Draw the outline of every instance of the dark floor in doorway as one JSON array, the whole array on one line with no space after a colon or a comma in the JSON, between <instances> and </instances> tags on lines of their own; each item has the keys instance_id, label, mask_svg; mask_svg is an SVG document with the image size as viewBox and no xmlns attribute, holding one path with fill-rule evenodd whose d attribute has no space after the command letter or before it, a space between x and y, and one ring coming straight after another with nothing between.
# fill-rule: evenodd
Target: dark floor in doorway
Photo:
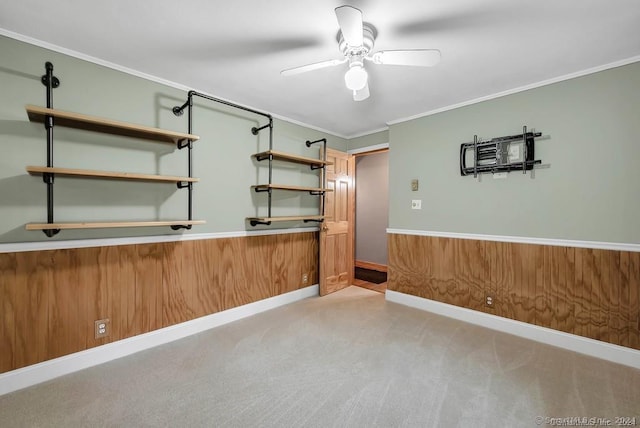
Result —
<instances>
[{"instance_id":1,"label":"dark floor in doorway","mask_svg":"<svg viewBox=\"0 0 640 428\"><path fill-rule=\"evenodd\" d=\"M377 284L379 284L387 281L387 272L381 272L373 270L356 267L355 270L355 278L358 279Z\"/></svg>"}]
</instances>

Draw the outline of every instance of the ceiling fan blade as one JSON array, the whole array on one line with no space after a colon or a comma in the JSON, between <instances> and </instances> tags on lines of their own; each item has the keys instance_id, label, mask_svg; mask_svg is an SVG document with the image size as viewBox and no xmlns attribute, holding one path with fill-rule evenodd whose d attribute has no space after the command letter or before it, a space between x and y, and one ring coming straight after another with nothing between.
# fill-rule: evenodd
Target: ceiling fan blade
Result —
<instances>
[{"instance_id":1,"label":"ceiling fan blade","mask_svg":"<svg viewBox=\"0 0 640 428\"><path fill-rule=\"evenodd\" d=\"M281 71L281 76L289 76L302 73L319 69L338 65L343 63L347 61L346 59L339 60L335 59L305 65L297 67L286 69Z\"/></svg>"},{"instance_id":2,"label":"ceiling fan blade","mask_svg":"<svg viewBox=\"0 0 640 428\"><path fill-rule=\"evenodd\" d=\"M441 60L441 54L439 50L433 49L417 49L415 50L395 50L381 51L377 52L371 56L371 60L376 64L393 65L418 66L428 67L436 65Z\"/></svg>"},{"instance_id":3,"label":"ceiling fan blade","mask_svg":"<svg viewBox=\"0 0 640 428\"><path fill-rule=\"evenodd\" d=\"M370 95L368 83L367 83L364 88L361 89L356 91L355 89L353 92L353 97L354 101L362 101L368 98Z\"/></svg>"},{"instance_id":4,"label":"ceiling fan blade","mask_svg":"<svg viewBox=\"0 0 640 428\"><path fill-rule=\"evenodd\" d=\"M355 47L363 45L363 27L362 12L354 7L345 5L336 8L335 11L338 22L344 39L349 46Z\"/></svg>"}]
</instances>

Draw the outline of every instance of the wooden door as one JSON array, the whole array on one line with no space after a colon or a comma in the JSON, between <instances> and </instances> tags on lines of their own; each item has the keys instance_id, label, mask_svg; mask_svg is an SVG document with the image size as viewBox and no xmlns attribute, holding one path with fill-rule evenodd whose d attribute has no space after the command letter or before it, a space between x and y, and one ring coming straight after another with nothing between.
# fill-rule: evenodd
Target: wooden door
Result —
<instances>
[{"instance_id":1,"label":"wooden door","mask_svg":"<svg viewBox=\"0 0 640 428\"><path fill-rule=\"evenodd\" d=\"M319 282L320 294L322 296L332 293L348 286L353 282L354 258L353 246L354 228L354 179L355 165L354 158L346 153L331 149L327 149L327 160L334 163L326 167L326 188L334 190L326 193L325 198L325 219L320 232L320 278Z\"/></svg>"}]
</instances>

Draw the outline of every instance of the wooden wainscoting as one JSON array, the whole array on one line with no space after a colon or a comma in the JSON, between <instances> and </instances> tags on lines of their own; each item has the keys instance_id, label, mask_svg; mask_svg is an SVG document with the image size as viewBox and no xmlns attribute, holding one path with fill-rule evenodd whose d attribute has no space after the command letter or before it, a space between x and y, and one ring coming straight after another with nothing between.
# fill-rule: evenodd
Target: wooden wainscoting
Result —
<instances>
[{"instance_id":1,"label":"wooden wainscoting","mask_svg":"<svg viewBox=\"0 0 640 428\"><path fill-rule=\"evenodd\" d=\"M305 287L318 282L318 232L146 244L0 254L0 372L8 371L140 334ZM110 319L110 336L102 339L94 339L94 320ZM308 284L302 284L303 272L309 275Z\"/></svg>"},{"instance_id":2,"label":"wooden wainscoting","mask_svg":"<svg viewBox=\"0 0 640 428\"><path fill-rule=\"evenodd\" d=\"M539 245L397 234L389 234L389 272L388 289L504 317L635 349L640 349L640 253L634 252ZM491 294L494 302L492 306L486 306L486 295Z\"/></svg>"},{"instance_id":3,"label":"wooden wainscoting","mask_svg":"<svg viewBox=\"0 0 640 428\"><path fill-rule=\"evenodd\" d=\"M387 272L388 269L386 265L381 264L373 262L359 260L355 260L355 267L360 268L377 271L380 272Z\"/></svg>"}]
</instances>

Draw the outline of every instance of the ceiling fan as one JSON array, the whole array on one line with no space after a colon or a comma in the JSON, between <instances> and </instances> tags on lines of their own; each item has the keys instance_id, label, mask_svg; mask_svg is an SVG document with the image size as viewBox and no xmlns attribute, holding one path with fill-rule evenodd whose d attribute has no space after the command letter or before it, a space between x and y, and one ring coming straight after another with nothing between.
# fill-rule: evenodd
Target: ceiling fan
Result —
<instances>
[{"instance_id":1,"label":"ceiling fan","mask_svg":"<svg viewBox=\"0 0 640 428\"><path fill-rule=\"evenodd\" d=\"M358 9L347 5L336 7L335 11L340 31L338 40L340 52L344 55L344 59L336 59L324 61L287 69L281 71L281 75L288 76L347 63L349 68L345 74L345 83L347 88L352 91L354 101L362 101L369 97L368 75L364 65L365 60L378 64L387 65L418 66L426 67L436 65L440 60L440 51L435 49L393 50L379 51L372 54L375 38L374 29L362 21L362 12Z\"/></svg>"}]
</instances>

